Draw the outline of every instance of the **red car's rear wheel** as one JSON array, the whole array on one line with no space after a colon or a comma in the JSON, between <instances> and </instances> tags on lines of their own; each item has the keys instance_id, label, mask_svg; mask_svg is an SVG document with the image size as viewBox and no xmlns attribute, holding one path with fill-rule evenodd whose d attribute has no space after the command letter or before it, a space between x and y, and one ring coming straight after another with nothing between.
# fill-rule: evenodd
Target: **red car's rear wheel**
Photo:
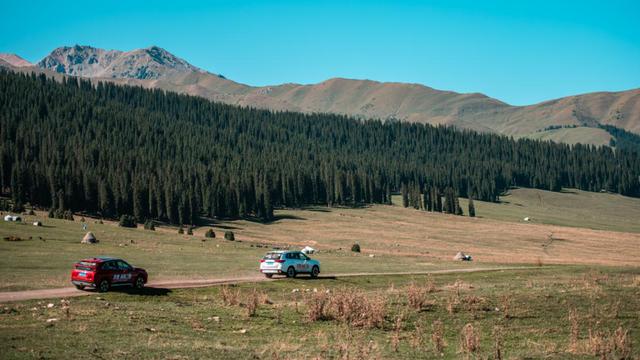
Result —
<instances>
[{"instance_id":1,"label":"red car's rear wheel","mask_svg":"<svg viewBox=\"0 0 640 360\"><path fill-rule=\"evenodd\" d=\"M109 290L110 286L109 281L107 280L103 280L99 283L98 287L98 291L101 292L106 292Z\"/></svg>"}]
</instances>

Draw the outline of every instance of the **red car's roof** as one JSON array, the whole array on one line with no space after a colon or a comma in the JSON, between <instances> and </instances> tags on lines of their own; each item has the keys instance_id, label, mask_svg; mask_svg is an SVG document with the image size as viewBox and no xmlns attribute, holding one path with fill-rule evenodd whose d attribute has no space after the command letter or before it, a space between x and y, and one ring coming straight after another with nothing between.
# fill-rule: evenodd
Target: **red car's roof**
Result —
<instances>
[{"instance_id":1,"label":"red car's roof","mask_svg":"<svg viewBox=\"0 0 640 360\"><path fill-rule=\"evenodd\" d=\"M117 258L107 257L93 257L95 258L90 258L81 260L81 262L86 262L99 263L108 261L113 260L121 260Z\"/></svg>"}]
</instances>

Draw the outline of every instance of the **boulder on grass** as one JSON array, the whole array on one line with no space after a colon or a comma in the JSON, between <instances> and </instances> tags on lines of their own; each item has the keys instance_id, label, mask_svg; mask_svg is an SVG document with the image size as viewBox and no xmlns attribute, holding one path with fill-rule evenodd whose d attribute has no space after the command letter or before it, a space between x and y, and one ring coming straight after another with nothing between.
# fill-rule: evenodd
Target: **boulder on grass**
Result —
<instances>
[{"instance_id":1,"label":"boulder on grass","mask_svg":"<svg viewBox=\"0 0 640 360\"><path fill-rule=\"evenodd\" d=\"M94 244L98 242L98 241L92 232L87 232L87 233L83 238L81 242L81 243L86 244Z\"/></svg>"}]
</instances>

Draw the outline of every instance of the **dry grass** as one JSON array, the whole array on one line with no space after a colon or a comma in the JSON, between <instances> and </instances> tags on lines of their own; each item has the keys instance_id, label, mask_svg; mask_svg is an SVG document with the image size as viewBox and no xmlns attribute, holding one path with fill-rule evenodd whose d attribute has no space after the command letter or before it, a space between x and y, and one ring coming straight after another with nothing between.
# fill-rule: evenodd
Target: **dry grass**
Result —
<instances>
[{"instance_id":1,"label":"dry grass","mask_svg":"<svg viewBox=\"0 0 640 360\"><path fill-rule=\"evenodd\" d=\"M403 328L405 316L402 312L396 316L393 327L393 331L391 337L391 345L393 352L398 352L401 339L401 332Z\"/></svg>"},{"instance_id":2,"label":"dry grass","mask_svg":"<svg viewBox=\"0 0 640 360\"><path fill-rule=\"evenodd\" d=\"M220 294L222 298L223 303L228 306L234 306L239 304L240 302L240 290L238 289L234 289L227 285L225 285L221 287Z\"/></svg>"},{"instance_id":3,"label":"dry grass","mask_svg":"<svg viewBox=\"0 0 640 360\"><path fill-rule=\"evenodd\" d=\"M499 299L500 301L501 310L505 319L509 319L512 315L511 310L512 312L512 304L513 300L511 295L509 294L503 294L505 295L501 295Z\"/></svg>"},{"instance_id":4,"label":"dry grass","mask_svg":"<svg viewBox=\"0 0 640 360\"><path fill-rule=\"evenodd\" d=\"M492 335L493 337L494 344L493 353L493 359L496 360L502 360L503 358L503 351L504 343L503 328L500 326L494 326Z\"/></svg>"},{"instance_id":5,"label":"dry grass","mask_svg":"<svg viewBox=\"0 0 640 360\"><path fill-rule=\"evenodd\" d=\"M571 353L579 353L579 342L580 324L580 320L576 308L569 308L568 320L570 327L570 331L569 346L568 351Z\"/></svg>"},{"instance_id":6,"label":"dry grass","mask_svg":"<svg viewBox=\"0 0 640 360\"><path fill-rule=\"evenodd\" d=\"M306 317L308 321L333 320L356 327L371 328L382 328L384 324L386 313L387 300L385 296L376 295L372 296L361 291L355 291L347 289L341 289L334 292L319 291L306 298L305 304L307 309Z\"/></svg>"},{"instance_id":7,"label":"dry grass","mask_svg":"<svg viewBox=\"0 0 640 360\"><path fill-rule=\"evenodd\" d=\"M407 300L409 306L416 310L420 310L426 305L428 301L427 296L428 291L427 288L417 285L414 281L406 288Z\"/></svg>"},{"instance_id":8,"label":"dry grass","mask_svg":"<svg viewBox=\"0 0 640 360\"><path fill-rule=\"evenodd\" d=\"M460 352L467 357L472 354L478 353L480 350L480 338L479 331L474 328L473 324L469 323L462 328L460 335Z\"/></svg>"},{"instance_id":9,"label":"dry grass","mask_svg":"<svg viewBox=\"0 0 640 360\"><path fill-rule=\"evenodd\" d=\"M447 345L447 344L444 338L444 326L442 320L435 320L432 325L432 330L431 339L434 351L438 354L442 354Z\"/></svg>"},{"instance_id":10,"label":"dry grass","mask_svg":"<svg viewBox=\"0 0 640 360\"><path fill-rule=\"evenodd\" d=\"M320 251L339 248L347 251L355 239L360 243L367 254L392 255L422 257L428 262L435 258L448 262L458 249L473 255L475 262L554 264L561 263L614 265L636 265L635 259L640 258L640 248L636 245L640 240L640 234L598 230L531 223L520 223L492 220L485 218L472 218L418 211L397 206L375 205L362 209L336 208L325 208L321 211L310 210L280 210L275 213L284 217L295 217L299 219L283 219L268 225L243 221L236 221L223 224L238 227L238 235L244 240L258 243L277 244L285 243L294 246L312 245ZM549 233L553 233L554 241L550 246L542 247L549 242ZM559 194L566 197L572 194ZM424 228L430 229L427 235Z\"/></svg>"},{"instance_id":11,"label":"dry grass","mask_svg":"<svg viewBox=\"0 0 640 360\"><path fill-rule=\"evenodd\" d=\"M262 302L261 297L262 299L262 294L258 293L258 291L254 288L253 290L249 292L248 296L246 297L245 306L247 314L248 317L252 317L255 316L257 310L259 305Z\"/></svg>"}]
</instances>

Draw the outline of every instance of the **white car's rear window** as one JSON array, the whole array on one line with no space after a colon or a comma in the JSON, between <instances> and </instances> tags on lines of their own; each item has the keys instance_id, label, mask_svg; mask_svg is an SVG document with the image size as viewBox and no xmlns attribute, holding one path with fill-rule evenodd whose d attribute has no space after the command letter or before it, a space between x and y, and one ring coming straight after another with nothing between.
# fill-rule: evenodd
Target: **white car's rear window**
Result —
<instances>
[{"instance_id":1,"label":"white car's rear window","mask_svg":"<svg viewBox=\"0 0 640 360\"><path fill-rule=\"evenodd\" d=\"M269 260L276 260L280 259L280 258L282 254L280 253L267 253L264 257L264 259Z\"/></svg>"}]
</instances>

